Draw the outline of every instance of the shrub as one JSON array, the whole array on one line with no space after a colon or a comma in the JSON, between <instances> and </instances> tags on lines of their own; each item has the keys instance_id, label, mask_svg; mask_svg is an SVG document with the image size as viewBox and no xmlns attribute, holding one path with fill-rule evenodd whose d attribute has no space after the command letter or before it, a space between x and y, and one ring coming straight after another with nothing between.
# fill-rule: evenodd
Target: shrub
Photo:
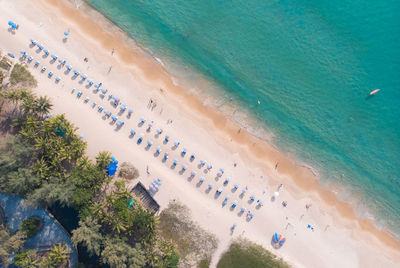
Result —
<instances>
[{"instance_id":1,"label":"shrub","mask_svg":"<svg viewBox=\"0 0 400 268\"><path fill-rule=\"evenodd\" d=\"M137 179L135 178L139 177L139 172L136 167L134 167L131 163L127 162L123 162L120 167L120 170L119 175L127 180Z\"/></svg>"},{"instance_id":2,"label":"shrub","mask_svg":"<svg viewBox=\"0 0 400 268\"><path fill-rule=\"evenodd\" d=\"M34 236L40 230L42 226L42 222L40 218L34 217L24 220L21 224L21 231L22 231L26 232L28 238L30 238Z\"/></svg>"},{"instance_id":3,"label":"shrub","mask_svg":"<svg viewBox=\"0 0 400 268\"><path fill-rule=\"evenodd\" d=\"M0 62L0 68L2 68L8 71L8 69L9 71L12 65L10 61L5 57L4 56Z\"/></svg>"},{"instance_id":4,"label":"shrub","mask_svg":"<svg viewBox=\"0 0 400 268\"><path fill-rule=\"evenodd\" d=\"M281 259L261 246L246 239L238 239L232 243L228 251L224 253L218 263L217 268L239 268L243 267L262 268L286 268L291 267Z\"/></svg>"},{"instance_id":5,"label":"shrub","mask_svg":"<svg viewBox=\"0 0 400 268\"><path fill-rule=\"evenodd\" d=\"M209 264L212 255L216 248L218 242L214 235L201 228L198 224L193 221L190 216L190 212L189 208L182 204L174 202L169 204L167 208L162 211L160 215L160 220L159 229L162 236L165 239L174 243L181 258L181 263L184 267L191 266L205 267Z\"/></svg>"},{"instance_id":6,"label":"shrub","mask_svg":"<svg viewBox=\"0 0 400 268\"><path fill-rule=\"evenodd\" d=\"M23 65L19 64L15 64L10 76L10 79L11 85L15 85L19 83L24 83L26 86L31 87L36 87L37 83L36 79L32 76L32 75Z\"/></svg>"}]
</instances>

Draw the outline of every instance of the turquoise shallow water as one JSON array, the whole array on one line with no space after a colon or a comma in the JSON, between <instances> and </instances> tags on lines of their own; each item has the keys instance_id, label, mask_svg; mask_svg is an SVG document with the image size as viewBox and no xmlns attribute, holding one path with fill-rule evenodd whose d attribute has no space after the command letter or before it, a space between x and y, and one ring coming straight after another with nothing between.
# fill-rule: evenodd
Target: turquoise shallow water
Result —
<instances>
[{"instance_id":1,"label":"turquoise shallow water","mask_svg":"<svg viewBox=\"0 0 400 268\"><path fill-rule=\"evenodd\" d=\"M254 116L277 137L275 143L283 150L293 154L300 160L320 170L322 184L340 186L339 196L348 200L356 195L359 212L366 216L366 203L371 214L381 223L400 235L400 19L400 0L372 0L368 1L354 0L259 1L177 0L150 1L118 0L86 0L89 4L110 19L143 46L162 59L177 59L182 64L188 65L217 84L224 94L231 97ZM367 99L368 92L376 88L383 89L376 95Z\"/></svg>"}]
</instances>

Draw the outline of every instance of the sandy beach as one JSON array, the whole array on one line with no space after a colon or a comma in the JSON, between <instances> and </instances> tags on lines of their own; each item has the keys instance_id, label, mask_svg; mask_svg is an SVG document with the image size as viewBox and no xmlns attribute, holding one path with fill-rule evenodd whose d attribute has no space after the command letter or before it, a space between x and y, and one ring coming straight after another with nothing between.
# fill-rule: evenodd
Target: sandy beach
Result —
<instances>
[{"instance_id":1,"label":"sandy beach","mask_svg":"<svg viewBox=\"0 0 400 268\"><path fill-rule=\"evenodd\" d=\"M154 197L164 209L171 200L178 200L190 207L195 220L218 237L219 245L211 266L216 267L219 256L228 247L231 240L241 235L262 245L295 267L396 267L400 265L400 242L387 231L377 229L370 220L357 218L353 209L349 204L339 201L333 191L319 187L317 178L310 169L297 165L293 160L279 152L271 145L253 136L220 112L204 104L186 88L176 85L160 63L144 52L99 14L83 5L78 8L68 1L0 0L1 15L0 24L0 48L2 56L9 52L16 55L15 62L21 61L19 51L23 50L34 59L26 65L38 81L38 86L34 91L37 95L48 95L54 105L53 114L63 113L73 122L88 145L87 153L92 156L103 150L110 151L120 162L129 161L140 170L140 181L148 187L155 178L161 178L162 184ZM66 68L31 44L30 38L35 40L81 73L85 74L96 83L102 82L102 88L107 89L104 99L87 81ZM279 232L287 238L286 244L279 250L273 249L270 243L273 232ZM124 125L120 128L102 113L97 110L100 105L123 121ZM121 113L111 103L110 94L118 97L127 106L127 110ZM7 28L9 19L19 24L19 29L13 32ZM200 158L213 166L210 170L200 164ZM245 219L248 210L255 214L253 219ZM144 136L142 144L136 144L142 132ZM234 200L238 201L238 206L232 210L231 205ZM188 147L186 156L180 155L184 147ZM169 152L168 160L163 162L164 152ZM226 195L230 196L226 206L222 204ZM162 149L161 154L155 154L157 145ZM222 188L222 194L215 195L217 188ZM165 134L170 137L169 143L164 142ZM263 201L264 206L257 206L257 200ZM175 158L179 160L175 168L172 164ZM217 175L220 168L224 169L222 176ZM140 125L141 116L148 120ZM136 135L132 137L130 129L136 130ZM252 194L256 197L253 203L249 199ZM192 162L189 157L195 152L195 158ZM133 109L132 115L128 117L128 109ZM223 184L227 177L231 178L228 184ZM273 199L275 191L279 191L279 196ZM246 208L245 213L240 213L241 206ZM67 39L63 32L70 29ZM54 73L52 78L47 77L49 71ZM232 234L231 226L238 223ZM174 141L179 141L180 145L175 148ZM186 172L181 169L183 164L187 166ZM204 177L205 181L199 184L200 177ZM38 67L33 67L36 61L40 62ZM156 129L162 129L162 133L158 135ZM82 96L78 99L77 92L82 92ZM60 77L60 82L55 82L55 77ZM248 190L241 197L242 189ZM288 204L285 208L282 204L283 200ZM209 184L213 185L212 189L207 189ZM40 72L45 65L46 71ZM153 146L147 146L149 140ZM193 170L197 175L191 176Z\"/></svg>"}]
</instances>

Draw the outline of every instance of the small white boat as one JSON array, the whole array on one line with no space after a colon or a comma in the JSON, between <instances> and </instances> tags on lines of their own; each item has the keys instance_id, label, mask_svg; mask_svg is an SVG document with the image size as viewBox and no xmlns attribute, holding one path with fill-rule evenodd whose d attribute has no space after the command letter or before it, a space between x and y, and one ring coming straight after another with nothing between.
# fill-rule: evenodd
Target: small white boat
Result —
<instances>
[{"instance_id":1,"label":"small white boat","mask_svg":"<svg viewBox=\"0 0 400 268\"><path fill-rule=\"evenodd\" d=\"M379 92L381 89L376 89L374 90L369 93L369 95L373 95Z\"/></svg>"}]
</instances>

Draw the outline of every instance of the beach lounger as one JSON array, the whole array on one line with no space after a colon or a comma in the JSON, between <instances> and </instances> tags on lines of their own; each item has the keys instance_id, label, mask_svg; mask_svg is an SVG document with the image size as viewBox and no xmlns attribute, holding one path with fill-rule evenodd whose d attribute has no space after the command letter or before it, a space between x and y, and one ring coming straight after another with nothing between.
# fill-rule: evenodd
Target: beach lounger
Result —
<instances>
[{"instance_id":1,"label":"beach lounger","mask_svg":"<svg viewBox=\"0 0 400 268\"><path fill-rule=\"evenodd\" d=\"M92 108L93 108L97 105L96 102L93 102L92 104Z\"/></svg>"},{"instance_id":2,"label":"beach lounger","mask_svg":"<svg viewBox=\"0 0 400 268\"><path fill-rule=\"evenodd\" d=\"M77 95L79 99L82 95L82 92L80 90L77 94Z\"/></svg>"},{"instance_id":3,"label":"beach lounger","mask_svg":"<svg viewBox=\"0 0 400 268\"><path fill-rule=\"evenodd\" d=\"M206 164L206 161L201 159L200 161L200 165L203 166Z\"/></svg>"},{"instance_id":4,"label":"beach lounger","mask_svg":"<svg viewBox=\"0 0 400 268\"><path fill-rule=\"evenodd\" d=\"M149 139L147 143L148 147L151 147L153 144L154 143L150 140Z\"/></svg>"},{"instance_id":5,"label":"beach lounger","mask_svg":"<svg viewBox=\"0 0 400 268\"><path fill-rule=\"evenodd\" d=\"M191 177L195 177L197 173L195 171L191 171Z\"/></svg>"},{"instance_id":6,"label":"beach lounger","mask_svg":"<svg viewBox=\"0 0 400 268\"><path fill-rule=\"evenodd\" d=\"M168 153L167 151L164 155L163 159L164 159L165 162L168 158Z\"/></svg>"},{"instance_id":7,"label":"beach lounger","mask_svg":"<svg viewBox=\"0 0 400 268\"><path fill-rule=\"evenodd\" d=\"M208 189L212 189L213 185L214 184L209 183L211 184L208 184Z\"/></svg>"},{"instance_id":8,"label":"beach lounger","mask_svg":"<svg viewBox=\"0 0 400 268\"><path fill-rule=\"evenodd\" d=\"M204 177L200 177L200 178L199 182L202 183L206 180L205 179Z\"/></svg>"},{"instance_id":9,"label":"beach lounger","mask_svg":"<svg viewBox=\"0 0 400 268\"><path fill-rule=\"evenodd\" d=\"M162 150L161 150L160 146L157 146L156 150L157 154L160 154Z\"/></svg>"},{"instance_id":10,"label":"beach lounger","mask_svg":"<svg viewBox=\"0 0 400 268\"><path fill-rule=\"evenodd\" d=\"M38 67L40 63L38 62L40 61L36 61L34 65L36 67Z\"/></svg>"},{"instance_id":11,"label":"beach lounger","mask_svg":"<svg viewBox=\"0 0 400 268\"><path fill-rule=\"evenodd\" d=\"M228 194L225 198L225 200L229 200L230 196Z\"/></svg>"},{"instance_id":12,"label":"beach lounger","mask_svg":"<svg viewBox=\"0 0 400 268\"><path fill-rule=\"evenodd\" d=\"M209 163L208 165L207 163L207 168L208 170L212 169L212 165Z\"/></svg>"},{"instance_id":13,"label":"beach lounger","mask_svg":"<svg viewBox=\"0 0 400 268\"><path fill-rule=\"evenodd\" d=\"M74 68L73 72L75 75L79 75L81 73L75 69Z\"/></svg>"},{"instance_id":14,"label":"beach lounger","mask_svg":"<svg viewBox=\"0 0 400 268\"><path fill-rule=\"evenodd\" d=\"M236 199L234 202L233 202L231 207L234 208L237 206L238 202Z\"/></svg>"},{"instance_id":15,"label":"beach lounger","mask_svg":"<svg viewBox=\"0 0 400 268\"><path fill-rule=\"evenodd\" d=\"M251 195L250 198L251 201L254 201L255 200L255 196L253 195Z\"/></svg>"},{"instance_id":16,"label":"beach lounger","mask_svg":"<svg viewBox=\"0 0 400 268\"><path fill-rule=\"evenodd\" d=\"M245 207L241 207L241 212L247 211L246 210L246 208Z\"/></svg>"},{"instance_id":17,"label":"beach lounger","mask_svg":"<svg viewBox=\"0 0 400 268\"><path fill-rule=\"evenodd\" d=\"M7 55L12 58L15 58L14 54L10 53L7 54Z\"/></svg>"},{"instance_id":18,"label":"beach lounger","mask_svg":"<svg viewBox=\"0 0 400 268\"><path fill-rule=\"evenodd\" d=\"M72 93L74 93L76 90L74 87L71 92Z\"/></svg>"},{"instance_id":19,"label":"beach lounger","mask_svg":"<svg viewBox=\"0 0 400 268\"><path fill-rule=\"evenodd\" d=\"M101 83L97 83L96 85L95 83L95 88L101 88L99 87L103 84Z\"/></svg>"},{"instance_id":20,"label":"beach lounger","mask_svg":"<svg viewBox=\"0 0 400 268\"><path fill-rule=\"evenodd\" d=\"M82 74L80 75L83 80L84 80L88 77L87 76L86 74Z\"/></svg>"},{"instance_id":21,"label":"beach lounger","mask_svg":"<svg viewBox=\"0 0 400 268\"><path fill-rule=\"evenodd\" d=\"M196 153L192 153L191 158L190 156L190 161L193 161L195 159Z\"/></svg>"},{"instance_id":22,"label":"beach lounger","mask_svg":"<svg viewBox=\"0 0 400 268\"><path fill-rule=\"evenodd\" d=\"M131 129L130 134L131 132L131 136L134 136L136 133L134 129Z\"/></svg>"},{"instance_id":23,"label":"beach lounger","mask_svg":"<svg viewBox=\"0 0 400 268\"><path fill-rule=\"evenodd\" d=\"M111 117L113 121L117 121L118 118L114 115Z\"/></svg>"},{"instance_id":24,"label":"beach lounger","mask_svg":"<svg viewBox=\"0 0 400 268\"><path fill-rule=\"evenodd\" d=\"M177 166L178 162L178 159L175 159L173 162L173 166Z\"/></svg>"},{"instance_id":25,"label":"beach lounger","mask_svg":"<svg viewBox=\"0 0 400 268\"><path fill-rule=\"evenodd\" d=\"M44 48L42 45L38 44L37 45L39 49L39 50L43 50Z\"/></svg>"},{"instance_id":26,"label":"beach lounger","mask_svg":"<svg viewBox=\"0 0 400 268\"><path fill-rule=\"evenodd\" d=\"M53 60L57 60L58 56L54 55L56 54L51 54L51 58L52 56Z\"/></svg>"},{"instance_id":27,"label":"beach lounger","mask_svg":"<svg viewBox=\"0 0 400 268\"><path fill-rule=\"evenodd\" d=\"M187 148L185 147L184 146L182 153L181 151L181 156L184 157L185 156L187 152Z\"/></svg>"},{"instance_id":28,"label":"beach lounger","mask_svg":"<svg viewBox=\"0 0 400 268\"><path fill-rule=\"evenodd\" d=\"M164 140L166 144L167 143L169 142L169 137L170 136L166 135Z\"/></svg>"},{"instance_id":29,"label":"beach lounger","mask_svg":"<svg viewBox=\"0 0 400 268\"><path fill-rule=\"evenodd\" d=\"M31 62L33 59L30 55L28 58L28 62Z\"/></svg>"},{"instance_id":30,"label":"beach lounger","mask_svg":"<svg viewBox=\"0 0 400 268\"><path fill-rule=\"evenodd\" d=\"M222 192L222 188L218 188L216 191L216 194L221 194Z\"/></svg>"},{"instance_id":31,"label":"beach lounger","mask_svg":"<svg viewBox=\"0 0 400 268\"><path fill-rule=\"evenodd\" d=\"M129 117L133 112L133 109L129 109L128 112Z\"/></svg>"},{"instance_id":32,"label":"beach lounger","mask_svg":"<svg viewBox=\"0 0 400 268\"><path fill-rule=\"evenodd\" d=\"M101 112L103 111L103 107L102 106L98 106L98 111Z\"/></svg>"},{"instance_id":33,"label":"beach lounger","mask_svg":"<svg viewBox=\"0 0 400 268\"><path fill-rule=\"evenodd\" d=\"M72 68L72 66L68 64L66 66L67 70L69 70L69 72Z\"/></svg>"},{"instance_id":34,"label":"beach lounger","mask_svg":"<svg viewBox=\"0 0 400 268\"><path fill-rule=\"evenodd\" d=\"M182 170L187 170L187 167L184 163L182 166Z\"/></svg>"},{"instance_id":35,"label":"beach lounger","mask_svg":"<svg viewBox=\"0 0 400 268\"><path fill-rule=\"evenodd\" d=\"M240 187L238 186L240 185L236 184L234 185L234 189L238 190L237 189Z\"/></svg>"},{"instance_id":36,"label":"beach lounger","mask_svg":"<svg viewBox=\"0 0 400 268\"><path fill-rule=\"evenodd\" d=\"M104 95L105 94L109 91L107 89L103 88L102 87L101 91Z\"/></svg>"},{"instance_id":37,"label":"beach lounger","mask_svg":"<svg viewBox=\"0 0 400 268\"><path fill-rule=\"evenodd\" d=\"M120 110L125 111L127 107L125 103L120 106Z\"/></svg>"},{"instance_id":38,"label":"beach lounger","mask_svg":"<svg viewBox=\"0 0 400 268\"><path fill-rule=\"evenodd\" d=\"M45 66L44 66L41 71L43 72L46 71L47 67Z\"/></svg>"},{"instance_id":39,"label":"beach lounger","mask_svg":"<svg viewBox=\"0 0 400 268\"><path fill-rule=\"evenodd\" d=\"M49 53L48 49L45 49L43 50L46 55L49 55Z\"/></svg>"},{"instance_id":40,"label":"beach lounger","mask_svg":"<svg viewBox=\"0 0 400 268\"><path fill-rule=\"evenodd\" d=\"M158 128L160 129L157 129L156 131L159 135L163 132L162 129Z\"/></svg>"},{"instance_id":41,"label":"beach lounger","mask_svg":"<svg viewBox=\"0 0 400 268\"><path fill-rule=\"evenodd\" d=\"M53 75L53 72L50 71L48 74L48 76L50 79Z\"/></svg>"},{"instance_id":42,"label":"beach lounger","mask_svg":"<svg viewBox=\"0 0 400 268\"><path fill-rule=\"evenodd\" d=\"M145 123L146 121L147 120L143 117L141 117L140 120L141 123Z\"/></svg>"},{"instance_id":43,"label":"beach lounger","mask_svg":"<svg viewBox=\"0 0 400 268\"><path fill-rule=\"evenodd\" d=\"M175 141L174 144L175 147L177 147L181 144L180 143L179 141Z\"/></svg>"},{"instance_id":44,"label":"beach lounger","mask_svg":"<svg viewBox=\"0 0 400 268\"><path fill-rule=\"evenodd\" d=\"M122 127L124 124L125 123L121 120L118 120L116 124L117 124L118 127Z\"/></svg>"},{"instance_id":45,"label":"beach lounger","mask_svg":"<svg viewBox=\"0 0 400 268\"><path fill-rule=\"evenodd\" d=\"M141 133L139 139L137 140L137 144L141 144L141 143L143 140L144 135L145 134Z\"/></svg>"},{"instance_id":46,"label":"beach lounger","mask_svg":"<svg viewBox=\"0 0 400 268\"><path fill-rule=\"evenodd\" d=\"M88 103L90 99L88 98L87 97L84 101L84 103Z\"/></svg>"},{"instance_id":47,"label":"beach lounger","mask_svg":"<svg viewBox=\"0 0 400 268\"><path fill-rule=\"evenodd\" d=\"M225 182L224 180L224 185L228 184L231 179L230 177L226 177Z\"/></svg>"},{"instance_id":48,"label":"beach lounger","mask_svg":"<svg viewBox=\"0 0 400 268\"><path fill-rule=\"evenodd\" d=\"M58 82L62 79L60 77L56 77L55 81Z\"/></svg>"},{"instance_id":49,"label":"beach lounger","mask_svg":"<svg viewBox=\"0 0 400 268\"><path fill-rule=\"evenodd\" d=\"M87 80L87 81L89 85L93 85L94 82L90 79Z\"/></svg>"},{"instance_id":50,"label":"beach lounger","mask_svg":"<svg viewBox=\"0 0 400 268\"><path fill-rule=\"evenodd\" d=\"M30 41L32 45L36 45L37 43L34 39L30 39Z\"/></svg>"}]
</instances>

